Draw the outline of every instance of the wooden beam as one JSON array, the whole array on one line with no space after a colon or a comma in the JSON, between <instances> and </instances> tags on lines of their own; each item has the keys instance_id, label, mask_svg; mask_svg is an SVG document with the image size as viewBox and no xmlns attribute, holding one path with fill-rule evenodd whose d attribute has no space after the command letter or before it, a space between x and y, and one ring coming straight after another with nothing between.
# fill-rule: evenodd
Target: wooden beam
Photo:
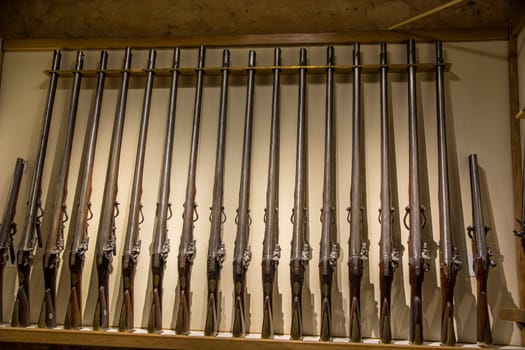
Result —
<instances>
[{"instance_id":1,"label":"wooden beam","mask_svg":"<svg viewBox=\"0 0 525 350\"><path fill-rule=\"evenodd\" d=\"M511 35L514 36L518 36L525 26L525 3L521 2L518 6L519 7L515 10L514 15L511 22Z\"/></svg>"},{"instance_id":2,"label":"wooden beam","mask_svg":"<svg viewBox=\"0 0 525 350\"><path fill-rule=\"evenodd\" d=\"M393 43L404 42L410 38L414 38L419 41L426 42L437 40L449 42L468 41L508 40L508 27L503 27L490 28L441 29L435 30L403 30L368 32L303 33L277 34L227 35L179 36L167 38L118 38L70 39L61 38L49 39L5 39L4 51L26 51L64 49L68 50L107 49L121 49L128 46L135 48L197 47L203 45L210 47L245 47L268 46L329 45L346 44L355 42L370 43L388 42Z\"/></svg>"},{"instance_id":3,"label":"wooden beam","mask_svg":"<svg viewBox=\"0 0 525 350\"><path fill-rule=\"evenodd\" d=\"M522 182L522 166L520 120L515 118L516 114L520 111L519 102L518 60L517 36L510 36L508 43L508 63L509 85L510 126L511 155L512 165L513 191L514 195L513 197L515 217L520 219L522 202L521 196ZM518 282L519 296L519 307L525 310L525 255L522 248L520 239L516 237L516 255L517 259L516 266ZM525 330L521 330L522 340L522 345L525 345ZM516 229L520 229L517 224Z\"/></svg>"},{"instance_id":4,"label":"wooden beam","mask_svg":"<svg viewBox=\"0 0 525 350\"><path fill-rule=\"evenodd\" d=\"M273 339L218 337L194 336L178 336L167 334L157 334L81 331L56 329L18 328L5 327L0 329L0 343L50 344L64 346L78 346L145 349L174 349L195 350L206 349L225 350L232 349L255 350L372 350L376 349L383 350L407 350L414 349L414 345L400 344L347 343L348 341L323 342L319 341L296 341ZM437 346L423 345L418 345L417 350L435 350ZM457 347L439 346L439 350L457 350Z\"/></svg>"}]
</instances>

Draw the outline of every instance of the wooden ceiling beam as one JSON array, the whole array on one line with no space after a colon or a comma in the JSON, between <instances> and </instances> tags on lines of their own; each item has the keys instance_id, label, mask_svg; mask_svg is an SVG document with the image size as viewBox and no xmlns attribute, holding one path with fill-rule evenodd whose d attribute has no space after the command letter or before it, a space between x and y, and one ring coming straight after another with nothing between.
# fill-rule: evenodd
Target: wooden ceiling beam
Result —
<instances>
[{"instance_id":1,"label":"wooden ceiling beam","mask_svg":"<svg viewBox=\"0 0 525 350\"><path fill-rule=\"evenodd\" d=\"M403 42L412 37L421 42L439 40L447 42L472 41L508 40L509 32L507 27L497 27L493 28L471 28L428 30L401 30L366 32L303 33L277 34L227 35L180 36L167 38L92 38L80 39L76 38L66 39L61 38L53 39L4 39L3 51L28 51L62 49L68 50L89 49L121 49L129 46L133 48L146 48L195 47L202 45L210 47L229 47L286 46L340 44L347 44L355 42L366 43L377 43L381 42L396 43Z\"/></svg>"}]
</instances>

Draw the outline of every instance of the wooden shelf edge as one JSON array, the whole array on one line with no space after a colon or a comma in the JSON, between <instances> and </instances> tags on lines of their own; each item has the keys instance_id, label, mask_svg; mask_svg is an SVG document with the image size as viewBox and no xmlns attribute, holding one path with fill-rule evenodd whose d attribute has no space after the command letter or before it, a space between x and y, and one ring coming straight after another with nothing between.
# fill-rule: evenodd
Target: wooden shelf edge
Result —
<instances>
[{"instance_id":1,"label":"wooden shelf edge","mask_svg":"<svg viewBox=\"0 0 525 350\"><path fill-rule=\"evenodd\" d=\"M388 42L393 43L405 42L408 38L414 38L419 41L428 42L436 40L449 41L468 41L509 40L508 26L488 28L467 28L424 30L402 30L358 32L300 33L277 33L226 35L183 35L164 38L69 38L27 39L5 38L4 51L27 51L61 49L77 50L82 49L115 49L128 47L141 48L197 47L203 45L210 47L239 47L305 45L348 44L353 42L370 43Z\"/></svg>"},{"instance_id":2,"label":"wooden shelf edge","mask_svg":"<svg viewBox=\"0 0 525 350\"><path fill-rule=\"evenodd\" d=\"M205 349L224 350L240 347L244 350L295 350L364 349L368 350L377 349L422 349L426 350L435 349L450 350L463 348L460 346L455 347L430 345L426 344L417 346L405 344L385 344L351 343L338 341L334 342L306 341L296 341L273 339L190 336L181 336L165 334L154 334L107 332L97 332L89 330L73 330L5 327L0 329L0 343L23 343L57 345L88 346L117 348L152 349L173 349L196 350Z\"/></svg>"}]
</instances>

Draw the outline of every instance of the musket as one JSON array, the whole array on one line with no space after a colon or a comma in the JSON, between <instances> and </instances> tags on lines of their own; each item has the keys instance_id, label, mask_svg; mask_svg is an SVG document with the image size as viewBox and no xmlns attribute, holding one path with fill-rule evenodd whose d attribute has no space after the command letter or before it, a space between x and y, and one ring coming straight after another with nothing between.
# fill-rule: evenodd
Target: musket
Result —
<instances>
[{"instance_id":1,"label":"musket","mask_svg":"<svg viewBox=\"0 0 525 350\"><path fill-rule=\"evenodd\" d=\"M71 244L69 252L70 290L70 295L64 323L64 327L68 329L72 328L77 329L82 326L82 300L81 296L82 290L82 274L84 262L84 256L88 248L89 237L88 234L88 221L92 216L89 199L91 191L91 183L85 179L84 174L79 173L80 180L77 185L78 201L76 215L73 215L70 226L70 230ZM123 91L121 91L118 103L116 120L123 119L119 123L123 122L125 106L125 96L124 99L124 106L122 106L122 99ZM113 130L112 145L109 153L113 153L114 149L116 125L116 121ZM125 61L130 59L130 52L127 48ZM130 64L124 64L124 70L129 70ZM123 71L123 81L126 74L130 73ZM107 201L103 201L103 205L107 205ZM84 171L88 170L86 166ZM123 108L121 113L120 107Z\"/></svg>"},{"instance_id":2,"label":"musket","mask_svg":"<svg viewBox=\"0 0 525 350\"><path fill-rule=\"evenodd\" d=\"M251 171L251 152L253 121L253 107L254 93L255 69L248 69L245 115L243 143L243 148L239 194L239 202L235 221L237 225L233 261L234 301L234 316L232 332L234 337L240 337L246 335L245 316L245 300L244 296L246 287L246 274L251 258L251 250L248 243L249 237L249 227L251 223L251 218L249 212L249 195ZM256 55L254 50L250 50L248 67L255 67L255 63Z\"/></svg>"},{"instance_id":3,"label":"musket","mask_svg":"<svg viewBox=\"0 0 525 350\"><path fill-rule=\"evenodd\" d=\"M461 267L461 261L454 243L454 236L452 232L448 170L447 143L445 113L444 88L444 64L442 54L442 45L441 41L436 41L436 84L437 118L438 146L438 167L439 171L438 178L439 217L440 225L440 274L442 301L441 326L441 344L452 346L456 343L454 324L454 309L453 304L454 290L457 273Z\"/></svg>"},{"instance_id":4,"label":"musket","mask_svg":"<svg viewBox=\"0 0 525 350\"><path fill-rule=\"evenodd\" d=\"M410 332L409 341L414 344L422 344L423 340L422 290L422 286L424 277L424 273L430 269L429 261L430 255L426 242L422 244L422 230L425 225L426 219L424 213L424 208L420 202L419 158L417 116L416 83L415 42L412 38L408 43L407 47L408 63L408 98L409 120L409 204L406 208L406 212L404 218L404 225L409 231L409 279L411 290L410 313ZM405 220L409 217L409 223Z\"/></svg>"},{"instance_id":5,"label":"musket","mask_svg":"<svg viewBox=\"0 0 525 350\"><path fill-rule=\"evenodd\" d=\"M206 320L204 334L208 336L215 336L218 332L218 293L221 269L225 256L225 248L221 238L222 226L226 220L223 204L225 148L226 136L227 108L228 83L230 59L230 54L229 50L224 50L223 53L221 86L216 155L212 205L210 208L210 220L211 224L208 248L207 265L207 280L208 286L207 309Z\"/></svg>"},{"instance_id":6,"label":"musket","mask_svg":"<svg viewBox=\"0 0 525 350\"><path fill-rule=\"evenodd\" d=\"M13 263L15 262L15 255L13 243L13 237L17 231L17 225L14 221L16 212L16 208L22 176L26 166L26 161L21 158L17 158L13 175L11 181L6 204L4 210L0 227L0 322L2 321L3 313L3 278L4 270L9 260Z\"/></svg>"},{"instance_id":7,"label":"musket","mask_svg":"<svg viewBox=\"0 0 525 350\"><path fill-rule=\"evenodd\" d=\"M301 339L303 336L302 317L302 292L304 281L304 276L307 265L312 256L311 248L307 240L308 227L307 206L307 174L306 162L307 158L306 137L306 76L307 52L305 48L301 48L300 51L299 85L296 160L295 190L294 193L294 207L292 211L291 221L293 225L291 248L290 270L290 274L292 297L292 310L291 339Z\"/></svg>"},{"instance_id":8,"label":"musket","mask_svg":"<svg viewBox=\"0 0 525 350\"><path fill-rule=\"evenodd\" d=\"M361 334L360 313L360 288L363 271L363 261L368 259L368 249L366 243L362 241L362 226L363 218L362 195L361 156L361 90L360 44L355 42L353 53L353 97L352 120L352 161L351 182L350 205L347 218L350 224L349 253L348 265L349 269L350 293L350 340L353 342L360 342L362 338Z\"/></svg>"},{"instance_id":9,"label":"musket","mask_svg":"<svg viewBox=\"0 0 525 350\"><path fill-rule=\"evenodd\" d=\"M321 233L319 271L321 290L321 315L320 338L323 341L330 341L332 337L332 314L331 295L332 291L333 277L339 255L339 245L336 240L336 195L335 191L336 177L336 165L334 111L333 101L334 99L334 48L330 45L327 49L327 62L326 97L325 143L324 166L323 195L323 204L320 218L322 226Z\"/></svg>"},{"instance_id":10,"label":"musket","mask_svg":"<svg viewBox=\"0 0 525 350\"><path fill-rule=\"evenodd\" d=\"M470 177L472 208L472 217L473 225L467 228L468 236L472 239L473 261L473 268L476 275L477 283L477 343L481 345L492 345L492 338L487 299L487 285L489 269L496 266L496 262L491 248L486 246L486 235L490 228L484 225L481 193L479 179L479 171L476 153L468 156Z\"/></svg>"},{"instance_id":11,"label":"musket","mask_svg":"<svg viewBox=\"0 0 525 350\"><path fill-rule=\"evenodd\" d=\"M203 85L205 56L205 47L201 46L199 49L197 71L197 79L195 95L193 123L187 183L183 215L183 226L179 245L178 260L179 292L179 304L175 328L176 334L182 334L186 335L190 333L190 294L191 270L196 250L195 242L193 234L194 226L194 222L198 219L197 206L195 199L196 192L195 181L197 161L198 147Z\"/></svg>"},{"instance_id":12,"label":"musket","mask_svg":"<svg viewBox=\"0 0 525 350\"><path fill-rule=\"evenodd\" d=\"M153 241L151 255L152 291L153 295L148 328L148 332L160 332L162 329L162 311L163 277L169 250L169 244L167 222L172 216L171 205L169 201L172 157L173 153L173 144L175 125L175 117L179 75L180 57L180 48L174 50L171 74L171 81L165 141L156 213L153 236ZM140 183L142 182L143 158L144 149L142 149L142 154L137 153L136 177L140 177ZM138 184L134 187L131 206L140 206L140 195L142 191ZM130 216L129 221L136 229L138 234L139 215ZM132 304L126 307L133 308Z\"/></svg>"},{"instance_id":13,"label":"musket","mask_svg":"<svg viewBox=\"0 0 525 350\"><path fill-rule=\"evenodd\" d=\"M12 326L28 326L30 321L30 274L36 245L42 247L41 224L41 220L43 213L41 196L42 192L42 178L52 114L58 78L58 72L61 55L59 51L54 50L52 69L50 73L50 80L44 113L44 117L36 162L31 184L29 196L27 203L27 211L23 228L21 232L19 246L17 252L17 266L19 283L19 287L11 321Z\"/></svg>"},{"instance_id":14,"label":"musket","mask_svg":"<svg viewBox=\"0 0 525 350\"><path fill-rule=\"evenodd\" d=\"M395 270L399 263L398 251L394 246L392 234L392 224L394 220L394 209L392 204L391 189L390 142L390 136L388 90L388 76L387 53L386 43L382 43L380 57L380 109L381 131L381 192L380 197L381 207L379 210L379 219L381 226L380 253L380 333L380 338L382 343L390 343L392 339L391 330L391 288Z\"/></svg>"},{"instance_id":15,"label":"musket","mask_svg":"<svg viewBox=\"0 0 525 350\"><path fill-rule=\"evenodd\" d=\"M268 182L266 196L266 204L264 220L265 224L265 230L263 246L262 267L263 297L263 318L261 338L270 338L274 336L273 321L273 294L275 282L277 266L279 262L281 249L278 243L279 230L278 219L279 179L280 129L280 82L281 48L275 48L274 53L273 83L272 106L272 110L269 157L268 178Z\"/></svg>"},{"instance_id":16,"label":"musket","mask_svg":"<svg viewBox=\"0 0 525 350\"><path fill-rule=\"evenodd\" d=\"M112 136L110 150L110 156L113 160L113 162L108 161L108 174L113 174L111 184L113 193L108 186L110 182L107 183L104 193L108 198L103 201L101 215L101 223L104 222L108 225L105 229L113 230L115 217L118 212L118 202L116 201L117 191L117 182L119 155L121 151L122 137L124 127L127 96L129 86L130 72L132 56L131 50L128 46L125 51L123 62L121 84L116 113L113 126ZM140 243L134 235L129 235L130 229L128 225L125 241L122 260L123 299L123 303L119 326L120 331L133 329L133 282L136 264L140 249ZM123 322L123 314L128 317ZM109 181L110 177L106 175L106 181ZM99 225L99 231L103 226Z\"/></svg>"},{"instance_id":17,"label":"musket","mask_svg":"<svg viewBox=\"0 0 525 350\"><path fill-rule=\"evenodd\" d=\"M66 207L68 170L71 156L71 150L73 138L73 129L68 129L66 136L66 143L60 165L57 184L54 192L51 192L54 196L51 222L44 255L43 258L44 290L44 295L38 324L41 328L45 327L51 328L56 327L56 304L55 304L57 277L58 270L61 260L61 253L64 247L64 229L65 223L68 219ZM91 181L92 168L97 131L104 84L106 74L102 71L106 69L107 63L107 53L103 51L101 57L98 73L98 81L94 99L93 113L88 121L79 177L80 181ZM74 210L78 210L80 206L78 202L74 204ZM81 200L87 200L89 203L89 198L77 198ZM91 189L89 184L88 192L90 193Z\"/></svg>"}]
</instances>

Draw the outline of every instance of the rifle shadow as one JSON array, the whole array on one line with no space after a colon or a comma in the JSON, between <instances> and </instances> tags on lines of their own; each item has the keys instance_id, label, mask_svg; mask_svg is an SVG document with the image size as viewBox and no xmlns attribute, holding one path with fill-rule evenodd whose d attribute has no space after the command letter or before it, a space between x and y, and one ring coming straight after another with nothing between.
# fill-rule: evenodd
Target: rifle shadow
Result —
<instances>
[{"instance_id":1,"label":"rifle shadow","mask_svg":"<svg viewBox=\"0 0 525 350\"><path fill-rule=\"evenodd\" d=\"M502 264L505 257L501 252L499 245L498 232L494 218L494 213L491 202L489 188L486 173L480 165L479 172L483 213L487 227L493 228L486 235L486 239L487 247L491 247L497 265L492 273L489 272L487 286L487 300L489 309L493 316L491 329L495 344L510 344L514 329L514 322L500 319L496 312L503 308L510 308L514 309L518 308L509 290ZM514 241L514 237L510 231L507 235Z\"/></svg>"},{"instance_id":2,"label":"rifle shadow","mask_svg":"<svg viewBox=\"0 0 525 350\"><path fill-rule=\"evenodd\" d=\"M457 340L463 342L474 343L476 340L475 328L471 326L476 324L476 314L471 311L476 309L476 300L472 290L469 274L469 266L467 246L467 235L466 235L460 183L458 152L457 151L454 122L453 110L450 105L445 103L445 119L447 127L447 138L449 189L452 234L454 235L452 243L456 246L459 257L463 260L463 265L462 269L458 271L454 293L455 299L455 317L457 329ZM450 89L446 88L448 84L448 79L454 79L450 74L445 74L445 101L451 101ZM446 58L446 50L444 53Z\"/></svg>"},{"instance_id":3,"label":"rifle shadow","mask_svg":"<svg viewBox=\"0 0 525 350\"><path fill-rule=\"evenodd\" d=\"M280 269L276 268L275 281L274 285L273 298L273 321L274 333L278 335L284 334L284 322L283 301L283 293L279 289L279 283L278 285L279 277L279 270Z\"/></svg>"}]
</instances>

